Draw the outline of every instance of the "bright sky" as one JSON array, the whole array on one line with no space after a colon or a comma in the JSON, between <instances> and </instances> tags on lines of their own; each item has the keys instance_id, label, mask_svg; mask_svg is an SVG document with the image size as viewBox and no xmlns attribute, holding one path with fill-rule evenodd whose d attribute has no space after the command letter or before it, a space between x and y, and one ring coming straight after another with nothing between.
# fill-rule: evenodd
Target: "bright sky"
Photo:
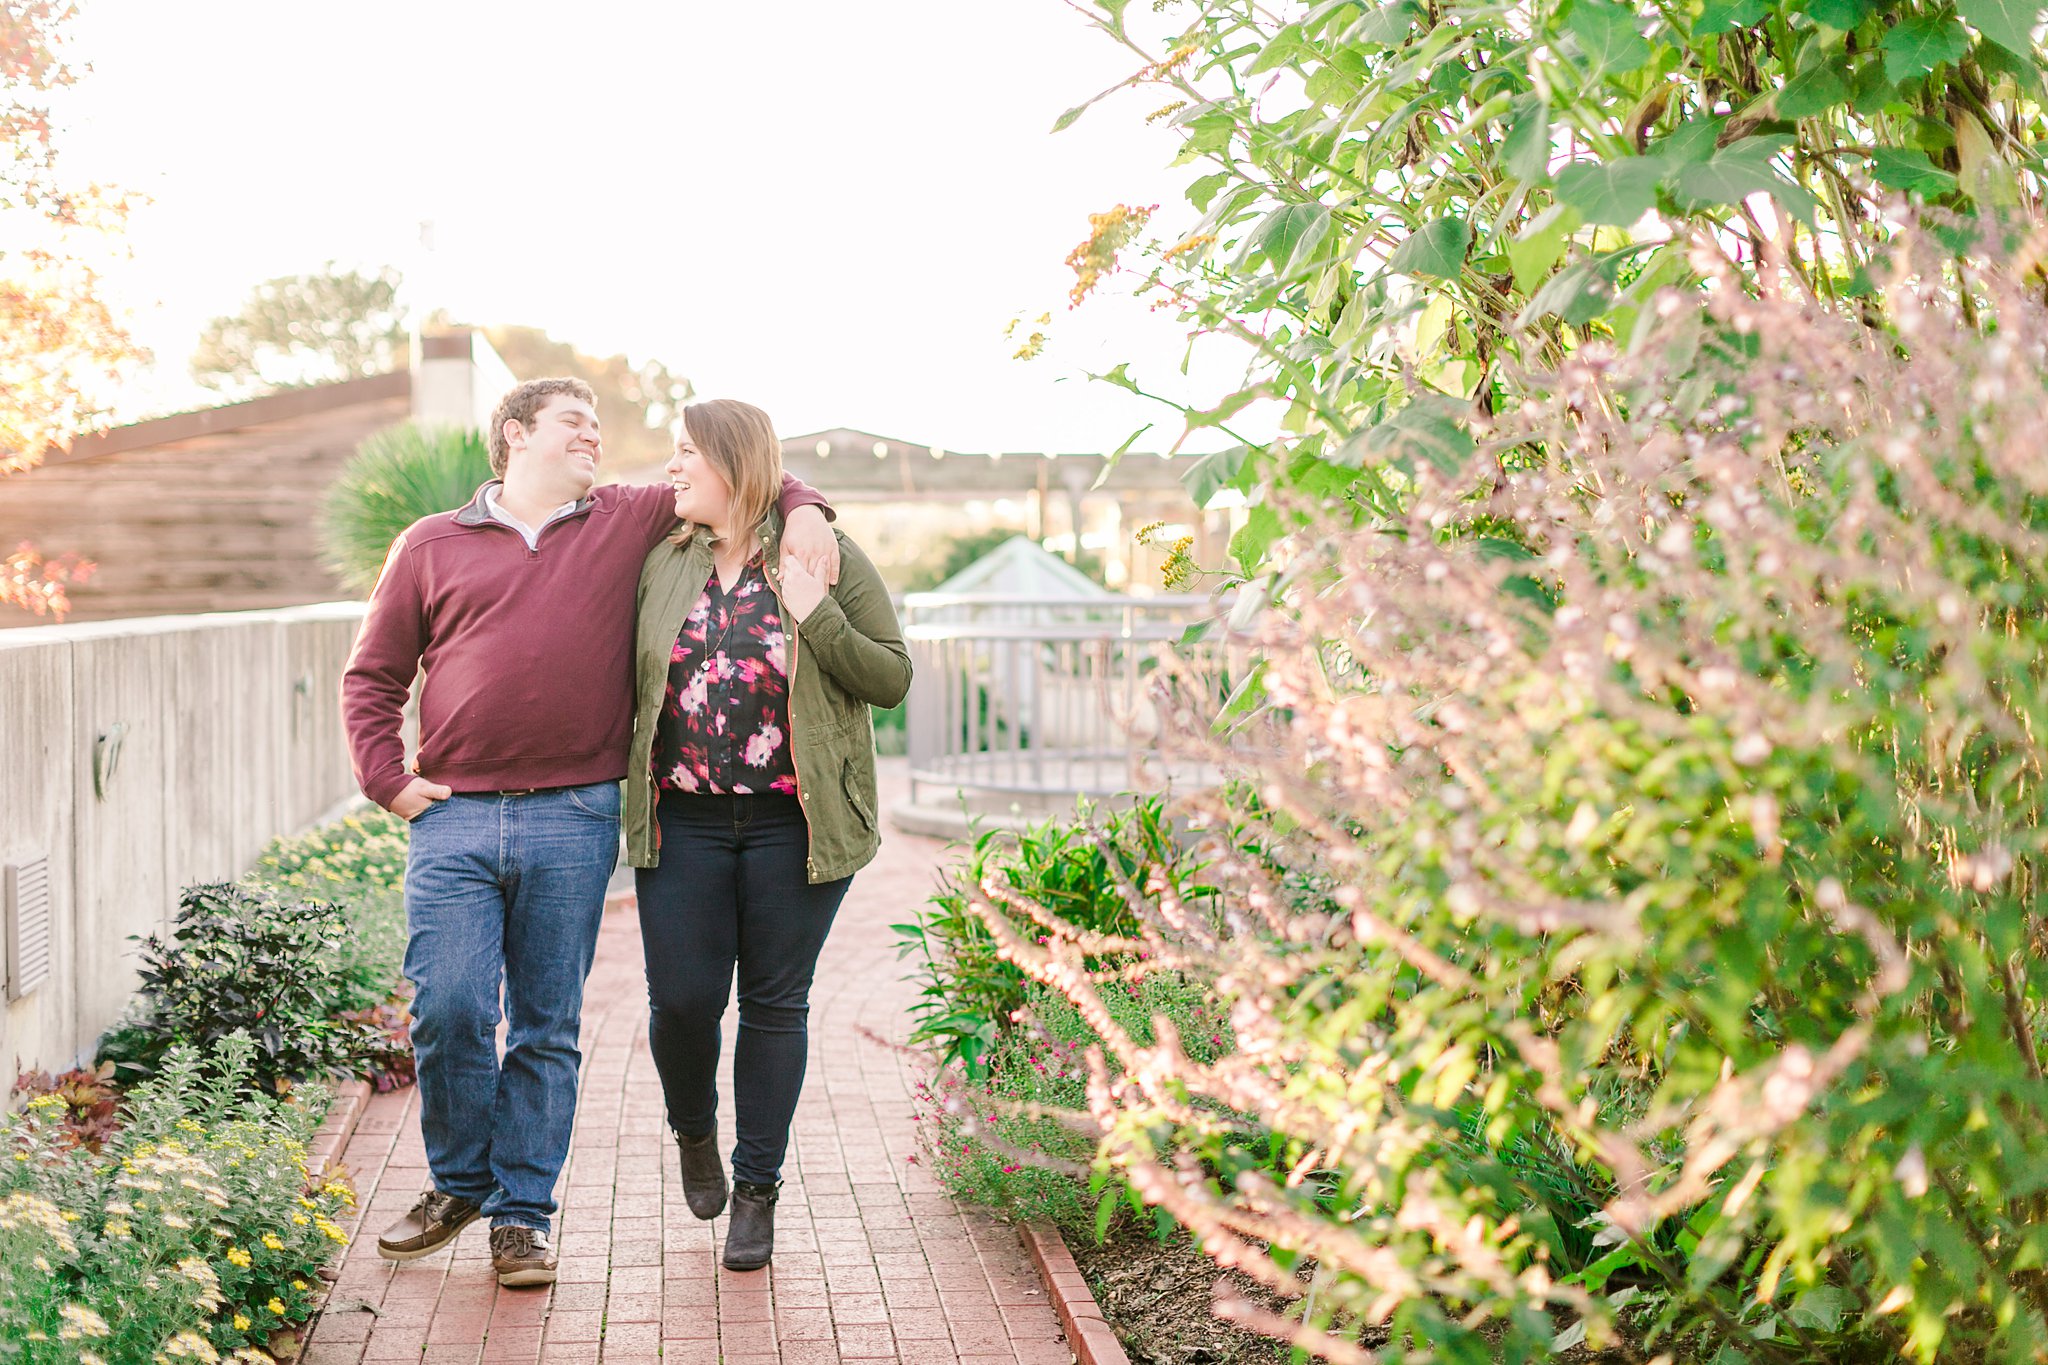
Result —
<instances>
[{"instance_id":1,"label":"bright sky","mask_svg":"<svg viewBox=\"0 0 2048 1365\"><path fill-rule=\"evenodd\" d=\"M1156 88L1118 93L1058 136L1048 132L1061 111L1132 73L1139 60L1058 0L895 0L883 6L804 0L768 5L586 1L577 5L374 0L345 6L254 0L85 0L73 52L94 69L59 109L68 170L152 195L130 226L135 259L115 282L159 364L127 414L207 405L184 371L197 330L264 278L342 265L398 264L425 302L473 322L537 325L589 352L659 359L709 394L744 398L768 408L785 434L842 425L958 450L1109 450L1145 421L1160 422L1139 448L1179 434L1174 414L1082 376L1133 359L1132 374L1183 393L1181 328L1124 297L1066 312L1066 253L1087 234L1087 214L1120 202L1163 205L1161 235L1193 220L1179 190L1200 168L1169 169L1178 139L1143 117L1165 99ZM1003 325L1051 310L1053 343L1038 361L1014 362ZM420 248L421 221L434 223L431 255Z\"/></svg>"}]
</instances>

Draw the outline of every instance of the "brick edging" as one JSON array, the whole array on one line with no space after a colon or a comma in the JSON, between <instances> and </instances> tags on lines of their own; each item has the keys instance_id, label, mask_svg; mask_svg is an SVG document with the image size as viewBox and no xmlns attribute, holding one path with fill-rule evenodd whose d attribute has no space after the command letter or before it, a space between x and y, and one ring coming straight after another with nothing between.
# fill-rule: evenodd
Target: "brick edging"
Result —
<instances>
[{"instance_id":1,"label":"brick edging","mask_svg":"<svg viewBox=\"0 0 2048 1365\"><path fill-rule=\"evenodd\" d=\"M1058 1228L1049 1222L1037 1221L1019 1224L1019 1233L1046 1286L1051 1301L1079 1365L1129 1365L1128 1356L1108 1324Z\"/></svg>"},{"instance_id":2,"label":"brick edging","mask_svg":"<svg viewBox=\"0 0 2048 1365\"><path fill-rule=\"evenodd\" d=\"M373 1090L366 1080L356 1079L335 1086L327 1115L310 1143L308 1165L315 1174L324 1174L336 1164L366 1108Z\"/></svg>"}]
</instances>

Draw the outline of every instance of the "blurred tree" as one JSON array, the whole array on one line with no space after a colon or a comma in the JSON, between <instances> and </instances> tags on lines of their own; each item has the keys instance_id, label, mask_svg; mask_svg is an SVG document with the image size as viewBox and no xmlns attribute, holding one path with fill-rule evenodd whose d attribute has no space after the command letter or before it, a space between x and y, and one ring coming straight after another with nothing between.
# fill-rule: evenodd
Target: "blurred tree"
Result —
<instances>
[{"instance_id":1,"label":"blurred tree","mask_svg":"<svg viewBox=\"0 0 2048 1365\"><path fill-rule=\"evenodd\" d=\"M258 286L238 313L213 320L202 334L190 368L198 381L238 400L301 385L326 383L386 372L405 364L408 330L397 298L403 277L389 266L370 276L329 263L324 272L272 279ZM671 446L670 427L692 391L690 384L653 361L636 364L623 355L595 357L532 326L498 325L481 329L518 379L565 375L582 378L596 391L608 459L615 469L665 460ZM458 325L441 312L428 319L429 327Z\"/></svg>"},{"instance_id":2,"label":"blurred tree","mask_svg":"<svg viewBox=\"0 0 2048 1365\"><path fill-rule=\"evenodd\" d=\"M128 204L124 195L99 185L67 183L60 177L45 94L72 85L86 68L65 61L63 27L75 16L75 6L58 0L7 0L0 4L0 244L0 386L0 476L28 469L104 418L111 386L126 366L142 356L102 298L94 261L120 248ZM25 542L0 558L0 606L61 617L68 608L65 585L85 578L92 566L69 554L48 558Z\"/></svg>"},{"instance_id":3,"label":"blurred tree","mask_svg":"<svg viewBox=\"0 0 2048 1365\"><path fill-rule=\"evenodd\" d=\"M649 361L636 365L623 355L592 357L536 328L506 325L485 327L486 337L519 379L566 375L584 379L597 395L607 462L615 469L666 460L672 445L671 426L694 391L687 380L671 374L661 362Z\"/></svg>"},{"instance_id":4,"label":"blurred tree","mask_svg":"<svg viewBox=\"0 0 2048 1365\"><path fill-rule=\"evenodd\" d=\"M204 329L190 364L195 380L235 399L250 398L282 389L335 382L389 372L405 365L408 341L404 315L397 298L401 276L389 266L372 275L338 269L331 261L323 272L271 279L257 286L238 313L213 319Z\"/></svg>"}]
</instances>

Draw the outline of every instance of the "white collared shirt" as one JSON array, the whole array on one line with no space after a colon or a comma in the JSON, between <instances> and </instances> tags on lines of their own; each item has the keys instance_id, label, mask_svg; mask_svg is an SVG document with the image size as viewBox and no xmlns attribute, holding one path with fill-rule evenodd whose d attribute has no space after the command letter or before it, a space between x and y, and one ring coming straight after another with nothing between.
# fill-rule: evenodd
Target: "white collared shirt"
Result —
<instances>
[{"instance_id":1,"label":"white collared shirt","mask_svg":"<svg viewBox=\"0 0 2048 1365\"><path fill-rule=\"evenodd\" d=\"M517 531L522 537L530 550L536 550L539 536L546 526L576 510L579 502L573 501L558 506L538 528L531 528L503 508L498 501L499 483L486 486L484 497L487 513L493 519Z\"/></svg>"}]
</instances>

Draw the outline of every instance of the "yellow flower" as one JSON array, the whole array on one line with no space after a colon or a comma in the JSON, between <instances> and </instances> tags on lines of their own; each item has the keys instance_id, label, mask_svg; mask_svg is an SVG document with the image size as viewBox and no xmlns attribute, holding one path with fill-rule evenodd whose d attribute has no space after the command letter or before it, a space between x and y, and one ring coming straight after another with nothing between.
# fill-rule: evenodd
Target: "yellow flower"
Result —
<instances>
[{"instance_id":1,"label":"yellow flower","mask_svg":"<svg viewBox=\"0 0 2048 1365\"><path fill-rule=\"evenodd\" d=\"M187 1330L179 1333L166 1343L164 1349L166 1354L173 1357L193 1357L208 1365L218 1365L219 1359L218 1353L205 1338L195 1331Z\"/></svg>"},{"instance_id":2,"label":"yellow flower","mask_svg":"<svg viewBox=\"0 0 2048 1365\"><path fill-rule=\"evenodd\" d=\"M203 1134L205 1130L202 1124L187 1116L177 1121L176 1126L181 1129L196 1134Z\"/></svg>"},{"instance_id":3,"label":"yellow flower","mask_svg":"<svg viewBox=\"0 0 2048 1365\"><path fill-rule=\"evenodd\" d=\"M279 1297L273 1296L267 1302L265 1306L270 1312L278 1316L282 1317L286 1311L285 1306Z\"/></svg>"},{"instance_id":4,"label":"yellow flower","mask_svg":"<svg viewBox=\"0 0 2048 1365\"><path fill-rule=\"evenodd\" d=\"M292 1287L297 1290L304 1291L309 1287L305 1280L298 1278L294 1278L291 1282Z\"/></svg>"},{"instance_id":5,"label":"yellow flower","mask_svg":"<svg viewBox=\"0 0 2048 1365\"><path fill-rule=\"evenodd\" d=\"M52 1093L39 1096L28 1103L27 1108L34 1110L38 1110L64 1107L66 1102L61 1095Z\"/></svg>"},{"instance_id":6,"label":"yellow flower","mask_svg":"<svg viewBox=\"0 0 2048 1365\"><path fill-rule=\"evenodd\" d=\"M77 1213L67 1210L61 1214L62 1220L67 1223L75 1223L80 1219Z\"/></svg>"},{"instance_id":7,"label":"yellow flower","mask_svg":"<svg viewBox=\"0 0 2048 1365\"><path fill-rule=\"evenodd\" d=\"M292 1222L298 1226L304 1226L308 1225L310 1221L304 1213L296 1212L292 1214Z\"/></svg>"},{"instance_id":8,"label":"yellow flower","mask_svg":"<svg viewBox=\"0 0 2048 1365\"><path fill-rule=\"evenodd\" d=\"M284 1251L284 1244L274 1233L264 1233L261 1239L265 1247L273 1251Z\"/></svg>"},{"instance_id":9,"label":"yellow flower","mask_svg":"<svg viewBox=\"0 0 2048 1365\"><path fill-rule=\"evenodd\" d=\"M237 1312L233 1318L233 1327L239 1331L247 1331L253 1322L244 1314Z\"/></svg>"},{"instance_id":10,"label":"yellow flower","mask_svg":"<svg viewBox=\"0 0 2048 1365\"><path fill-rule=\"evenodd\" d=\"M111 1329L102 1317L90 1308L80 1304L66 1303L58 1310L66 1325L60 1332L60 1337L67 1340L74 1340L84 1337L105 1337L111 1335Z\"/></svg>"},{"instance_id":11,"label":"yellow flower","mask_svg":"<svg viewBox=\"0 0 2048 1365\"><path fill-rule=\"evenodd\" d=\"M112 1218L107 1221L105 1228L107 1235L122 1239L128 1238L131 1234L131 1226L125 1218Z\"/></svg>"},{"instance_id":12,"label":"yellow flower","mask_svg":"<svg viewBox=\"0 0 2048 1365\"><path fill-rule=\"evenodd\" d=\"M238 1247L231 1247L226 1254L229 1261L237 1267L248 1268L252 1262L249 1253Z\"/></svg>"}]
</instances>

